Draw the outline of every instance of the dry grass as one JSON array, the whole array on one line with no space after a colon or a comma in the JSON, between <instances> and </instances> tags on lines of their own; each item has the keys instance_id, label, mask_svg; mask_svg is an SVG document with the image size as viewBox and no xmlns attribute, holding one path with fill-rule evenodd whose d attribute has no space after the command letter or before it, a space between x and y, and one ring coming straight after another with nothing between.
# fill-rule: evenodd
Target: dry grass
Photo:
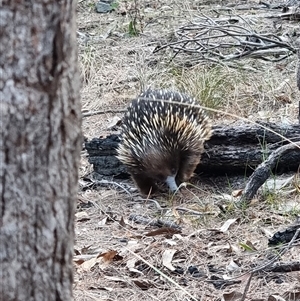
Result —
<instances>
[{"instance_id":1,"label":"dry grass","mask_svg":"<svg viewBox=\"0 0 300 301\"><path fill-rule=\"evenodd\" d=\"M76 249L79 259L85 256L94 261L90 266L76 263L74 291L76 301L155 300L219 300L228 292L243 292L250 274L243 275L256 265L264 263L275 251L267 248L268 236L290 224L300 212L300 197L295 188L299 184L299 180L289 184L291 192L287 193L264 190L257 201L245 210L237 209L229 196L233 190L242 188L246 179L242 177L193 179L193 185L183 189L181 194L174 197L167 195L155 196L154 200L141 200L137 193L131 189L128 194L114 184L91 188L82 179L92 170L83 153L80 172L81 176L76 227ZM216 14L210 8L212 3L224 5L230 1L138 1L140 18L137 27L144 32L137 36L130 36L128 30L134 12L128 13L129 8L134 9L134 1L120 1L116 12L101 15L94 12L94 1L78 1L79 54L82 82L82 106L84 111L124 109L131 99L148 86L156 88L171 88L187 92L200 100L203 105L255 120L296 123L298 98L295 80L296 56L279 63L269 63L250 59L239 61L239 68L230 68L224 65L216 66L209 64L198 65L188 69L180 67L176 62L168 63L172 53L166 52L152 54L155 47L170 40L175 29L190 20L200 11L210 15ZM254 276L245 300L267 300L271 294L280 295L285 292L299 292L300 272L282 274L264 273ZM122 117L121 113L108 113L84 118L83 131L87 138L105 136L113 132L107 128L115 115ZM158 219L178 224L181 228L181 234L150 236L146 234L158 228L150 224ZM224 287L216 287L208 278L215 277L237 277L240 282ZM164 250L176 249L172 263L177 269L175 273L163 265ZM299 249L295 247L284 255L283 261L299 261ZM215 113L212 117L217 124L232 121L232 117ZM97 255L106 253L111 250L119 254L112 260L95 259ZM148 224L139 224L129 219L132 214L148 217ZM271 21L264 19L264 23L254 23L258 30L273 28ZM219 228L229 219L236 219L227 232L222 232ZM193 276L187 269L195 265L200 272L198 277ZM253 251L243 249L242 245L253 245ZM177 283L179 287L159 273L165 274ZM133 187L133 183L129 180L122 184ZM250 5L252 1L242 1ZM160 271L154 270L149 266L153 266Z\"/></svg>"}]
</instances>

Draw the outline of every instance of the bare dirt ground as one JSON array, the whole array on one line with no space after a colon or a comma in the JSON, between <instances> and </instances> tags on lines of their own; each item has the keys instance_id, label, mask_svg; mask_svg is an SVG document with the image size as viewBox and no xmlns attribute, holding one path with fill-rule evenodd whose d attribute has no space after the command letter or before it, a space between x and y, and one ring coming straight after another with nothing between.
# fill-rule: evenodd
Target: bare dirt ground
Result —
<instances>
[{"instance_id":1,"label":"bare dirt ground","mask_svg":"<svg viewBox=\"0 0 300 301\"><path fill-rule=\"evenodd\" d=\"M245 176L191 179L193 185L183 189L178 196L159 195L147 200L140 197L131 180L120 183L104 185L100 187L90 187L85 180L92 170L83 150L82 155L76 224L74 297L76 301L159 300L300 300L300 272L279 273L269 272L249 273L256 267L265 264L279 252L268 247L268 237L293 223L300 214L300 188L299 174L275 176L268 182L273 188L264 187L249 208L237 209L232 192L243 188L246 180ZM78 32L79 58L82 80L81 98L83 112L103 111L103 113L83 118L83 134L89 139L118 132L110 128L116 117L120 117L127 104L145 88L169 88L187 92L196 97L205 105L223 112L211 114L214 124L230 123L235 119L226 112L248 119L287 123L297 123L299 93L295 79L297 60L296 53L279 62L270 62L249 57L224 64L203 61L188 67L183 64L186 58L182 55L171 61L173 54L170 49L153 53L156 47L171 42L177 29L202 15L214 18L242 15L246 23L259 33L273 33L292 38L297 28L297 22L262 17L263 14L275 14L281 10L250 9L258 5L259 1L157 1L153 0L129 1L118 1L115 11L105 14L95 13L95 2L87 0L78 2ZM300 262L299 243L277 259L282 262ZM135 20L138 33L134 34L130 25ZM282 178L287 184L282 188Z\"/></svg>"}]
</instances>

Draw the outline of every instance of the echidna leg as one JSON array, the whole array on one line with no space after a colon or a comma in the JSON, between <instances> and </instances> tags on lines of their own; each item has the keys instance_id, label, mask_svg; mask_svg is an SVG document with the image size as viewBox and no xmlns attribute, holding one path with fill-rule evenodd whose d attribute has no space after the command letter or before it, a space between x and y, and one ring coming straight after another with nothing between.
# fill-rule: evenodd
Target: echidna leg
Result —
<instances>
[{"instance_id":1,"label":"echidna leg","mask_svg":"<svg viewBox=\"0 0 300 301\"><path fill-rule=\"evenodd\" d=\"M189 180L192 176L196 168L200 161L200 154L191 154L187 156L185 156L183 157L180 163L180 167L176 177L176 181L179 186L182 182L185 182Z\"/></svg>"},{"instance_id":2,"label":"echidna leg","mask_svg":"<svg viewBox=\"0 0 300 301\"><path fill-rule=\"evenodd\" d=\"M142 194L148 195L150 193L148 192L153 193L156 191L157 191L157 187L154 182L151 178L142 173L136 174L131 174L131 175L134 181L138 187Z\"/></svg>"}]
</instances>

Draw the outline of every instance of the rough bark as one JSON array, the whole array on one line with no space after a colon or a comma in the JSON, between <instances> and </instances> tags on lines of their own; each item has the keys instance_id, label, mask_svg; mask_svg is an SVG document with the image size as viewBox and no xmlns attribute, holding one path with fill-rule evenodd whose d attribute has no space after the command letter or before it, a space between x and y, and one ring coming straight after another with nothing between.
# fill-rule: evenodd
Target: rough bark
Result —
<instances>
[{"instance_id":1,"label":"rough bark","mask_svg":"<svg viewBox=\"0 0 300 301\"><path fill-rule=\"evenodd\" d=\"M296 80L298 89L300 90L300 50L298 50L298 63L297 76Z\"/></svg>"},{"instance_id":2,"label":"rough bark","mask_svg":"<svg viewBox=\"0 0 300 301\"><path fill-rule=\"evenodd\" d=\"M300 90L300 49L298 51L298 61L297 76L296 80L298 89ZM299 99L298 106L298 118L300 124L300 101ZM300 47L300 45L298 46Z\"/></svg>"},{"instance_id":3,"label":"rough bark","mask_svg":"<svg viewBox=\"0 0 300 301\"><path fill-rule=\"evenodd\" d=\"M275 150L288 143L279 136L257 125L245 124L236 124L228 126L214 126L214 132L212 138L205 144L206 152L202 155L201 162L197 168L196 173L212 174L250 173L266 158ZM85 146L88 153L89 162L93 165L94 171L102 175L124 178L128 176L126 169L115 156L117 146L120 140L118 135L112 135L103 139L95 138L90 141L86 141ZM276 171L295 170L299 167L300 159L300 148L295 148L284 154L276 163ZM299 125L286 125L264 124L264 126L294 141L300 141L300 129Z\"/></svg>"},{"instance_id":4,"label":"rough bark","mask_svg":"<svg viewBox=\"0 0 300 301\"><path fill-rule=\"evenodd\" d=\"M75 1L70 0L28 1L7 0L2 2L0 9L1 26L0 39L0 55L1 67L0 92L1 101L0 110L1 129L0 170L0 192L1 196L0 211L1 220L0 225L0 301L35 301L48 300L63 301L72 300L72 265L74 230L74 214L81 138L80 125L79 77L77 67L77 59L75 19Z\"/></svg>"}]
</instances>

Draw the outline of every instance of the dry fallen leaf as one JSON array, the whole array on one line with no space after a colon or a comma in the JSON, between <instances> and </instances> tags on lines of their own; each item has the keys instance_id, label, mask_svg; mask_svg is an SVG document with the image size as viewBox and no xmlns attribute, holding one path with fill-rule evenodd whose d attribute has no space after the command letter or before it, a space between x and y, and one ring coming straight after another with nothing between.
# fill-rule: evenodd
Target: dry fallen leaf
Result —
<instances>
[{"instance_id":1,"label":"dry fallen leaf","mask_svg":"<svg viewBox=\"0 0 300 301\"><path fill-rule=\"evenodd\" d=\"M170 235L181 233L181 231L180 230L168 227L164 227L160 228L156 230L146 233L145 236L150 237L154 236L161 235L165 234Z\"/></svg>"},{"instance_id":2,"label":"dry fallen leaf","mask_svg":"<svg viewBox=\"0 0 300 301\"><path fill-rule=\"evenodd\" d=\"M124 220L123 216L122 216L119 222L120 226L124 228L126 227L126 224Z\"/></svg>"},{"instance_id":3,"label":"dry fallen leaf","mask_svg":"<svg viewBox=\"0 0 300 301\"><path fill-rule=\"evenodd\" d=\"M126 267L132 272L137 273L143 275L143 273L135 268L135 265L138 260L136 259L138 258L133 258L129 260L126 263Z\"/></svg>"},{"instance_id":4,"label":"dry fallen leaf","mask_svg":"<svg viewBox=\"0 0 300 301\"><path fill-rule=\"evenodd\" d=\"M134 284L143 290L146 290L150 288L151 287L153 287L153 284L152 284L147 280L134 279L132 280Z\"/></svg>"},{"instance_id":5,"label":"dry fallen leaf","mask_svg":"<svg viewBox=\"0 0 300 301\"><path fill-rule=\"evenodd\" d=\"M81 264L81 266L82 270L87 271L88 271L93 267L99 262L99 258L95 257L94 257L91 259L87 260Z\"/></svg>"},{"instance_id":6,"label":"dry fallen leaf","mask_svg":"<svg viewBox=\"0 0 300 301\"><path fill-rule=\"evenodd\" d=\"M241 242L239 243L240 247L244 249L246 251L250 252L254 252L256 249L252 247L253 245L251 242L250 245L248 245L249 241L248 241L245 243Z\"/></svg>"},{"instance_id":7,"label":"dry fallen leaf","mask_svg":"<svg viewBox=\"0 0 300 301\"><path fill-rule=\"evenodd\" d=\"M222 297L222 301L231 301L240 300L240 298L241 298L243 294L241 292L235 291L233 291L229 293L224 293Z\"/></svg>"},{"instance_id":8,"label":"dry fallen leaf","mask_svg":"<svg viewBox=\"0 0 300 301\"><path fill-rule=\"evenodd\" d=\"M258 198L254 198L250 200L249 206L252 206L258 203L259 203L259 202Z\"/></svg>"},{"instance_id":9,"label":"dry fallen leaf","mask_svg":"<svg viewBox=\"0 0 300 301\"><path fill-rule=\"evenodd\" d=\"M105 217L101 220L98 222L98 226L100 227L105 225L107 223L108 217L107 216Z\"/></svg>"},{"instance_id":10,"label":"dry fallen leaf","mask_svg":"<svg viewBox=\"0 0 300 301\"><path fill-rule=\"evenodd\" d=\"M252 251L257 251L257 249L251 241L247 240L246 243L246 245L252 249Z\"/></svg>"},{"instance_id":11,"label":"dry fallen leaf","mask_svg":"<svg viewBox=\"0 0 300 301\"><path fill-rule=\"evenodd\" d=\"M263 185L263 187L273 191L279 191L288 186L288 185L292 185L295 175L287 177L288 176L279 176L275 178L271 178L266 181Z\"/></svg>"},{"instance_id":12,"label":"dry fallen leaf","mask_svg":"<svg viewBox=\"0 0 300 301\"><path fill-rule=\"evenodd\" d=\"M116 116L112 117L107 126L107 130L111 130L115 128L120 125L121 121L121 118L119 116Z\"/></svg>"},{"instance_id":13,"label":"dry fallen leaf","mask_svg":"<svg viewBox=\"0 0 300 301\"><path fill-rule=\"evenodd\" d=\"M262 110L257 112L258 116L262 119L270 119L268 118L272 117L272 112L267 110Z\"/></svg>"},{"instance_id":14,"label":"dry fallen leaf","mask_svg":"<svg viewBox=\"0 0 300 301\"><path fill-rule=\"evenodd\" d=\"M78 211L75 215L76 218L78 222L81 221L85 221L90 220L90 218L87 212L83 211L79 212Z\"/></svg>"},{"instance_id":15,"label":"dry fallen leaf","mask_svg":"<svg viewBox=\"0 0 300 301\"><path fill-rule=\"evenodd\" d=\"M74 262L79 265L80 265L86 261L84 259L80 259L76 260L74 258Z\"/></svg>"},{"instance_id":16,"label":"dry fallen leaf","mask_svg":"<svg viewBox=\"0 0 300 301\"><path fill-rule=\"evenodd\" d=\"M230 263L226 266L226 270L230 272L238 271L240 268L236 263L237 262L235 262L231 259Z\"/></svg>"},{"instance_id":17,"label":"dry fallen leaf","mask_svg":"<svg viewBox=\"0 0 300 301\"><path fill-rule=\"evenodd\" d=\"M75 248L74 249L74 255L80 255L81 254L79 250Z\"/></svg>"},{"instance_id":18,"label":"dry fallen leaf","mask_svg":"<svg viewBox=\"0 0 300 301\"><path fill-rule=\"evenodd\" d=\"M234 197L232 195L224 193L222 193L218 195L214 195L215 198L230 202L234 202L236 201Z\"/></svg>"},{"instance_id":19,"label":"dry fallen leaf","mask_svg":"<svg viewBox=\"0 0 300 301\"><path fill-rule=\"evenodd\" d=\"M113 276L104 276L104 278L112 281L119 282L125 282L125 284L128 280L127 279Z\"/></svg>"},{"instance_id":20,"label":"dry fallen leaf","mask_svg":"<svg viewBox=\"0 0 300 301\"><path fill-rule=\"evenodd\" d=\"M231 253L240 254L241 252L240 248L236 245L234 244L229 244L228 248L227 249L227 253Z\"/></svg>"},{"instance_id":21,"label":"dry fallen leaf","mask_svg":"<svg viewBox=\"0 0 300 301\"><path fill-rule=\"evenodd\" d=\"M175 249L168 249L164 251L162 257L163 265L167 268L172 271L176 270L175 269L172 265L172 262L171 264L174 254L178 251Z\"/></svg>"},{"instance_id":22,"label":"dry fallen leaf","mask_svg":"<svg viewBox=\"0 0 300 301\"><path fill-rule=\"evenodd\" d=\"M236 222L237 219L228 219L221 227L219 230L224 233L228 230L231 225Z\"/></svg>"},{"instance_id":23,"label":"dry fallen leaf","mask_svg":"<svg viewBox=\"0 0 300 301\"><path fill-rule=\"evenodd\" d=\"M81 250L81 254L88 254L91 249L92 246L90 245L86 246L84 246Z\"/></svg>"},{"instance_id":24,"label":"dry fallen leaf","mask_svg":"<svg viewBox=\"0 0 300 301\"><path fill-rule=\"evenodd\" d=\"M115 260L119 260L123 257L117 255L118 252L114 250L111 250L105 253L100 254L97 256L98 258L101 257L103 258L104 262L108 263L115 259Z\"/></svg>"},{"instance_id":25,"label":"dry fallen leaf","mask_svg":"<svg viewBox=\"0 0 300 301\"><path fill-rule=\"evenodd\" d=\"M177 245L177 242L172 239L165 239L165 243L170 245L171 246Z\"/></svg>"},{"instance_id":26,"label":"dry fallen leaf","mask_svg":"<svg viewBox=\"0 0 300 301\"><path fill-rule=\"evenodd\" d=\"M137 240L129 240L126 246L120 248L118 254L121 256L126 256L128 254L128 250L135 252L144 248L145 246L141 241Z\"/></svg>"},{"instance_id":27,"label":"dry fallen leaf","mask_svg":"<svg viewBox=\"0 0 300 301\"><path fill-rule=\"evenodd\" d=\"M291 103L291 99L286 95L283 94L279 95L275 95L275 99L278 101L285 103Z\"/></svg>"},{"instance_id":28,"label":"dry fallen leaf","mask_svg":"<svg viewBox=\"0 0 300 301\"><path fill-rule=\"evenodd\" d=\"M241 189L237 190L233 190L232 192L232 196L235 197L241 196L243 191L244 190Z\"/></svg>"},{"instance_id":29,"label":"dry fallen leaf","mask_svg":"<svg viewBox=\"0 0 300 301\"><path fill-rule=\"evenodd\" d=\"M85 259L82 255L74 257L74 261L78 264L79 264L82 270L87 271L91 270L96 264L103 264L101 265L106 266L113 260L120 260L123 258L117 254L117 251L111 250L110 251L103 253L91 255L86 255L87 257L91 259L86 260ZM90 258L90 256L94 257ZM84 262L81 261L84 260Z\"/></svg>"},{"instance_id":30,"label":"dry fallen leaf","mask_svg":"<svg viewBox=\"0 0 300 301\"><path fill-rule=\"evenodd\" d=\"M268 238L272 237L273 236L273 232L270 230L264 227L262 227L261 230L264 235Z\"/></svg>"}]
</instances>

